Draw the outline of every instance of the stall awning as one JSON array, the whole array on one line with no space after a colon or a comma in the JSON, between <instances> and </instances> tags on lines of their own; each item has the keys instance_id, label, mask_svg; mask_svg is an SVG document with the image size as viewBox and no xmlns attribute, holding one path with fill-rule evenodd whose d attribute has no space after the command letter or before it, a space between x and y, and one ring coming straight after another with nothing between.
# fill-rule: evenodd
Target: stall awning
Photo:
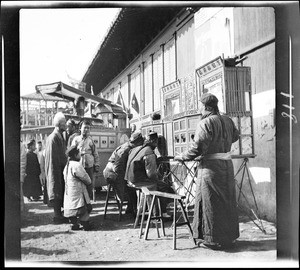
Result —
<instances>
[{"instance_id":1,"label":"stall awning","mask_svg":"<svg viewBox=\"0 0 300 270\"><path fill-rule=\"evenodd\" d=\"M42 95L48 95L58 97L66 100L73 101L77 100L79 97L83 97L86 102L91 102L96 104L94 114L101 113L113 113L115 118L126 118L126 113L122 107L117 105L113 103L109 100L96 96L80 90L66 84L62 82L57 82L49 84L36 85L36 92Z\"/></svg>"},{"instance_id":2,"label":"stall awning","mask_svg":"<svg viewBox=\"0 0 300 270\"><path fill-rule=\"evenodd\" d=\"M105 104L110 106L111 105L111 101L104 99L86 92L80 90L66 84L62 82L55 82L55 83L39 85L36 85L36 91L37 93L46 94L58 97L72 101L76 100L80 97L84 97L85 101L95 103L100 103Z\"/></svg>"}]
</instances>

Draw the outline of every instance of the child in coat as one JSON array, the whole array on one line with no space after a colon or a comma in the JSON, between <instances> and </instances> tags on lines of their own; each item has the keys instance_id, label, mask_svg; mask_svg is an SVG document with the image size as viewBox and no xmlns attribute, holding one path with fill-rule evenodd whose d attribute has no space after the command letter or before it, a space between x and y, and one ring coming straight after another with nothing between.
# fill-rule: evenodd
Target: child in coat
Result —
<instances>
[{"instance_id":1,"label":"child in coat","mask_svg":"<svg viewBox=\"0 0 300 270\"><path fill-rule=\"evenodd\" d=\"M80 153L76 146L71 146L67 151L68 160L63 172L64 176L65 183L64 206L64 216L68 218L72 224L71 229L74 230L79 230L80 228L79 224L82 225L84 230L90 230L91 228L89 221L90 216L89 215L92 209L89 195L86 187L92 184L91 180L89 176L80 162Z\"/></svg>"}]
</instances>

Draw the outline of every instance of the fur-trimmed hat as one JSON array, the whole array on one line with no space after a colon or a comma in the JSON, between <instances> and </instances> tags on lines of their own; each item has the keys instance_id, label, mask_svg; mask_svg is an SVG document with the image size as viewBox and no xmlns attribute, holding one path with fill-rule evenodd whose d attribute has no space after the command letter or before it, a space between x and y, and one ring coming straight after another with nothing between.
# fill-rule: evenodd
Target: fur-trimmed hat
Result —
<instances>
[{"instance_id":1,"label":"fur-trimmed hat","mask_svg":"<svg viewBox=\"0 0 300 270\"><path fill-rule=\"evenodd\" d=\"M151 130L150 130L148 134L148 140L153 140L158 139L158 135L157 132L155 132Z\"/></svg>"},{"instance_id":2,"label":"fur-trimmed hat","mask_svg":"<svg viewBox=\"0 0 300 270\"><path fill-rule=\"evenodd\" d=\"M137 131L133 133L132 134L129 140L130 142L135 144L135 143L143 141L144 139L141 132L139 131Z\"/></svg>"},{"instance_id":3,"label":"fur-trimmed hat","mask_svg":"<svg viewBox=\"0 0 300 270\"><path fill-rule=\"evenodd\" d=\"M77 155L79 151L79 150L76 145L72 145L74 146L70 146L66 151L66 155L69 157L73 157Z\"/></svg>"}]
</instances>

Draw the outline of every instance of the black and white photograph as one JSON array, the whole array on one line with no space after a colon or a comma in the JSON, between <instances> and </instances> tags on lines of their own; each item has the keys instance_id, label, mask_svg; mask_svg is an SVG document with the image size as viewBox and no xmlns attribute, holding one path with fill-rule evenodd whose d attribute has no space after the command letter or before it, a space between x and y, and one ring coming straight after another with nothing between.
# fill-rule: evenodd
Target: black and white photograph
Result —
<instances>
[{"instance_id":1,"label":"black and white photograph","mask_svg":"<svg viewBox=\"0 0 300 270\"><path fill-rule=\"evenodd\" d=\"M300 156L299 112L300 100L300 18L299 1L49 1L1 1L1 73L4 200L4 267L52 267L145 268L299 268L299 190Z\"/></svg>"}]
</instances>

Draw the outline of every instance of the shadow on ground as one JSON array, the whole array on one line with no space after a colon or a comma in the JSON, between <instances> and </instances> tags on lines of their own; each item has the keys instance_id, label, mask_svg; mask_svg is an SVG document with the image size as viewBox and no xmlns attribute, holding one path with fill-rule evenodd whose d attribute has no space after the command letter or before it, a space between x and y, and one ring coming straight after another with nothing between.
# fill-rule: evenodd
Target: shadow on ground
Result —
<instances>
[{"instance_id":1,"label":"shadow on ground","mask_svg":"<svg viewBox=\"0 0 300 270\"><path fill-rule=\"evenodd\" d=\"M27 202L26 205L28 212L22 216L21 223L22 228L33 227L32 231L21 230L21 239L24 240L35 239L39 238L44 239L52 237L61 234L73 234L74 232L70 230L69 224L54 225L56 231L52 231L39 227L52 224L53 210L41 201L35 202ZM113 198L110 198L110 202L106 216L104 220L104 210L106 194L106 190L104 190L96 193L96 201L92 202L93 206L90 220L94 227L94 231L111 231L129 229L134 229L134 217L123 213L121 221L117 221L119 217L118 208ZM250 218L242 216L239 219L241 227L243 227L240 238L236 240L236 247L223 251L230 253L237 253L245 251L261 251L276 250L276 233L263 234L262 232L255 227ZM170 221L165 222L166 233L166 237L158 238L156 234L152 237L149 237L148 241L172 241L172 222ZM48 251L36 248L37 253L46 255L59 254L63 254L67 252L67 250L63 250ZM190 238L187 228L184 228L185 234L177 234L177 240ZM25 246L22 250L22 254L28 254L29 252ZM192 221L192 208L189 215L190 221ZM186 249L195 249L199 247L196 245ZM31 247L30 252L35 252ZM156 230L153 226L150 230ZM139 225L135 230L138 232ZM126 203L123 209L126 210ZM202 244L200 248L205 248Z\"/></svg>"}]
</instances>

